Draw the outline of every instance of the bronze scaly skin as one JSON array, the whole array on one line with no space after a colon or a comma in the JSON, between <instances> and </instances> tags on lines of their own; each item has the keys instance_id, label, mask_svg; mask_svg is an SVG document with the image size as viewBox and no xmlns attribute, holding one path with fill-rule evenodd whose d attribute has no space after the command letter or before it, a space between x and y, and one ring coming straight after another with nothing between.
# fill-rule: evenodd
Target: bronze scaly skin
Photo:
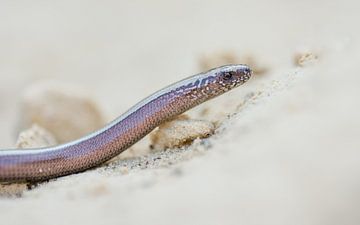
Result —
<instances>
[{"instance_id":1,"label":"bronze scaly skin","mask_svg":"<svg viewBox=\"0 0 360 225\"><path fill-rule=\"evenodd\" d=\"M124 151L142 138L162 123L204 102L222 94L248 81L252 73L249 67L245 65L226 65L195 75L173 84L155 93L137 104L117 119L102 129L75 141L65 144L57 146L38 149L26 149L0 150L0 182L35 181L39 181L80 172L100 165Z\"/></svg>"}]
</instances>

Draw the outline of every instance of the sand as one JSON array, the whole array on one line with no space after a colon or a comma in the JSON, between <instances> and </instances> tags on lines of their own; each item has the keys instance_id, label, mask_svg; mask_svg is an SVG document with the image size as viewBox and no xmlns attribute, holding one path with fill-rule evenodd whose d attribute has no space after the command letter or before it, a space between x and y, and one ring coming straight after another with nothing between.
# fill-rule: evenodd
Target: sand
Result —
<instances>
[{"instance_id":1,"label":"sand","mask_svg":"<svg viewBox=\"0 0 360 225\"><path fill-rule=\"evenodd\" d=\"M268 71L260 76L254 76L249 83L190 112L192 118L223 121L214 136L185 148L153 153L148 152L149 147L147 139L132 147L132 151L146 152L138 158L118 159L101 168L51 181L24 192L21 198L0 198L0 224L230 224L358 224L360 220L359 212L360 142L359 96L360 70L358 64L360 53L358 22L360 18L357 1L190 1L170 2L166 1L96 2L66 0L61 2L23 1L2 1L0 9L0 86L1 149L13 147L15 143L22 91L36 81L52 79L88 88L110 121L147 95L168 84L200 71L202 56L228 50L241 57L249 55L268 66ZM305 63L298 64L300 56L310 53L315 56ZM206 116L201 116L204 109L208 112Z\"/></svg>"}]
</instances>

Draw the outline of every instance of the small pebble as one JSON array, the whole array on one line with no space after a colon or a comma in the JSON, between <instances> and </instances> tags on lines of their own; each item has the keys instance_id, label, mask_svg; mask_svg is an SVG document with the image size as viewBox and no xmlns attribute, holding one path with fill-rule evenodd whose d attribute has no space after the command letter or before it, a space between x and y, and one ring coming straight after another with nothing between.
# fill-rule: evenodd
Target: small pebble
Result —
<instances>
[{"instance_id":1,"label":"small pebble","mask_svg":"<svg viewBox=\"0 0 360 225\"><path fill-rule=\"evenodd\" d=\"M294 61L295 65L300 66L302 67L307 66L312 64L318 60L318 55L310 51L300 51L296 53L295 52Z\"/></svg>"},{"instance_id":2,"label":"small pebble","mask_svg":"<svg viewBox=\"0 0 360 225\"><path fill-rule=\"evenodd\" d=\"M120 173L124 175L129 173L129 169L125 166L123 166L119 168Z\"/></svg>"},{"instance_id":3,"label":"small pebble","mask_svg":"<svg viewBox=\"0 0 360 225\"><path fill-rule=\"evenodd\" d=\"M25 183L19 183L5 184L1 184L0 182L0 197L21 197L23 191L27 189L27 184Z\"/></svg>"}]
</instances>

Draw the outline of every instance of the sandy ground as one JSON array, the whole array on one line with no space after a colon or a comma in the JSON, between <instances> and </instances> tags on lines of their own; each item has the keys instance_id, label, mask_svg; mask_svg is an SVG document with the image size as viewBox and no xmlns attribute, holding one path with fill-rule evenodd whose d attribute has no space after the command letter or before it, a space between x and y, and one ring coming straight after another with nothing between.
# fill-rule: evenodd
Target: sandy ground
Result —
<instances>
[{"instance_id":1,"label":"sandy ground","mask_svg":"<svg viewBox=\"0 0 360 225\"><path fill-rule=\"evenodd\" d=\"M0 224L229 224L359 224L360 191L360 121L358 113L360 108L359 67L360 52L358 23L360 19L357 1L176 1L58 1L2 1L0 3L0 119L0 148L8 148L14 145L22 90L35 81L53 79L83 86L89 89L104 110L109 121L147 95L168 84L200 71L199 60L203 55L221 51L231 51L239 55L250 55L269 66L268 72L253 79L246 85L202 106L210 109L209 118L213 119L222 114L233 115L222 124L215 136L186 148L149 154L139 158L115 161L108 166L46 183L24 193L22 198L0 198ZM319 58L309 65L298 67L294 64L295 54L304 50L312 52ZM134 150L142 150L149 145L134 145ZM199 108L190 113L197 118Z\"/></svg>"}]
</instances>

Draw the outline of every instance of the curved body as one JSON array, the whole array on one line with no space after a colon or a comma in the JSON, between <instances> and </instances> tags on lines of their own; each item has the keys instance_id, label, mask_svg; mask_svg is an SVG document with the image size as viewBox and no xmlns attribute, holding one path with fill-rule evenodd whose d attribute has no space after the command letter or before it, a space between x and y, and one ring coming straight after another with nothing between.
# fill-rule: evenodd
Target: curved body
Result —
<instances>
[{"instance_id":1,"label":"curved body","mask_svg":"<svg viewBox=\"0 0 360 225\"><path fill-rule=\"evenodd\" d=\"M38 181L80 172L99 165L119 154L128 148L146 135L163 122L172 118L203 102L219 95L247 81L251 75L251 70L245 65L227 65L188 78L173 84L153 94L136 105L117 119L102 129L80 139L69 143L57 146L37 149L26 149L0 150L0 181L4 182L27 181Z\"/></svg>"}]
</instances>

